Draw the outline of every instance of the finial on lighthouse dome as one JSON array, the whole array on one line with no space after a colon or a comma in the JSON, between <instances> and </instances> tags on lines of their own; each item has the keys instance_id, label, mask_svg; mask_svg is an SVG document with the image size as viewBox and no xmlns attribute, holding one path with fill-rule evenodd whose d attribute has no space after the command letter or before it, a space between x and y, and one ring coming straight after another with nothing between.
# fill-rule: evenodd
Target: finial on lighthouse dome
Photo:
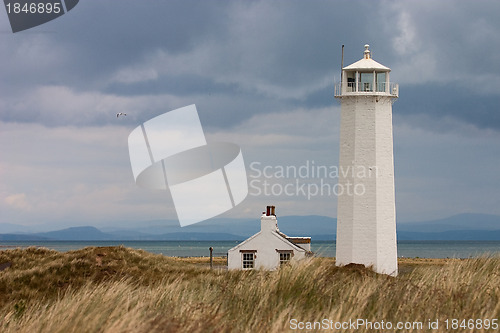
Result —
<instances>
[{"instance_id":1,"label":"finial on lighthouse dome","mask_svg":"<svg viewBox=\"0 0 500 333\"><path fill-rule=\"evenodd\" d=\"M369 47L370 47L369 44L365 44L364 47L365 47L364 56L365 59L370 59L371 57Z\"/></svg>"}]
</instances>

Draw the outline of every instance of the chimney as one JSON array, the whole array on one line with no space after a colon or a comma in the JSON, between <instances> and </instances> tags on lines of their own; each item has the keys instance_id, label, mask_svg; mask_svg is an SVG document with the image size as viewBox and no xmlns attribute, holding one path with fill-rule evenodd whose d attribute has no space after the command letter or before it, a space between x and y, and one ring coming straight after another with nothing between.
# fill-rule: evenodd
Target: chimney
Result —
<instances>
[{"instance_id":1,"label":"chimney","mask_svg":"<svg viewBox=\"0 0 500 333\"><path fill-rule=\"evenodd\" d=\"M268 206L266 207L266 211L267 212L263 212L263 214L265 213L266 216L276 216L275 211L275 206Z\"/></svg>"},{"instance_id":2,"label":"chimney","mask_svg":"<svg viewBox=\"0 0 500 333\"><path fill-rule=\"evenodd\" d=\"M265 212L263 212L263 216L261 218L261 232L268 231L277 231L278 229L277 225L277 221L275 213L275 206L267 206Z\"/></svg>"}]
</instances>

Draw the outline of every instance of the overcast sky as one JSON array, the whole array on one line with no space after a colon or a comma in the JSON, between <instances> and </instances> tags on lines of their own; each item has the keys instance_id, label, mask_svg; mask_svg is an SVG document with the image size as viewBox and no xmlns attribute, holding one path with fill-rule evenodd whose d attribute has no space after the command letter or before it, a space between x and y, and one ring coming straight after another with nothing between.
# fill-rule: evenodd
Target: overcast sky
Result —
<instances>
[{"instance_id":1,"label":"overcast sky","mask_svg":"<svg viewBox=\"0 0 500 333\"><path fill-rule=\"evenodd\" d=\"M118 226L123 222L177 218L170 194L143 189L134 184L126 142L130 132L145 121L176 108L195 103L208 141L229 141L241 146L252 187L246 201L220 217L258 218L265 205L276 204L279 215L323 215L336 217L336 195L264 195L263 180L278 185L296 181L291 178L257 177L264 167L275 170L278 166L335 166L338 162L340 103L333 98L333 84L340 79L341 45L345 44L345 66L362 58L364 44L370 43L373 59L391 68L391 80L400 84L400 97L393 106L397 222L428 220L468 212L500 215L500 1L138 1L84 0L66 14L41 26L12 34L4 7L0 13L0 223L26 224ZM306 184L320 183L320 178L301 179ZM117 119L117 111L128 115ZM334 185L337 179L324 180Z\"/></svg>"}]
</instances>

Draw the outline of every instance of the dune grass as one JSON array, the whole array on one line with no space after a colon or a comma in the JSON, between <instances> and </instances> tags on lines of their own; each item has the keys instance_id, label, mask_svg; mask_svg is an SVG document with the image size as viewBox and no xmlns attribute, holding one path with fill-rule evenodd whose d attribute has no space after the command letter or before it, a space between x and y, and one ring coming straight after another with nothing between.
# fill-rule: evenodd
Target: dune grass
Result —
<instances>
[{"instance_id":1,"label":"dune grass","mask_svg":"<svg viewBox=\"0 0 500 333\"><path fill-rule=\"evenodd\" d=\"M361 319L373 322L423 323L403 330L380 330L390 332L468 332L475 331L494 332L499 330L464 329L444 330L445 319L498 319L500 315L500 258L495 257L460 260L401 260L400 275L396 278L380 275L358 266L337 268L331 258L316 258L282 267L279 271L230 271L207 268L208 259L183 259L166 257L123 247L90 248L62 253L45 249L30 248L0 251L0 264L8 262L12 265L0 272L0 332L277 332L292 331L293 325L330 321L345 322ZM440 322L439 330L428 330L428 320ZM375 331L359 326L356 332ZM223 259L219 258L216 263L223 264Z\"/></svg>"}]
</instances>

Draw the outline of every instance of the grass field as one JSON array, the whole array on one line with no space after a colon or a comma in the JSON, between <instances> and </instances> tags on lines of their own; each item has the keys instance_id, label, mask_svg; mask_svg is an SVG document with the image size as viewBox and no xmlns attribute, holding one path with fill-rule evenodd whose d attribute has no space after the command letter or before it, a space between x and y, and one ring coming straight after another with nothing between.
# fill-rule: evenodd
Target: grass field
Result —
<instances>
[{"instance_id":1,"label":"grass field","mask_svg":"<svg viewBox=\"0 0 500 333\"><path fill-rule=\"evenodd\" d=\"M331 258L313 258L298 264L287 265L275 272L257 271L230 271L208 268L208 258L173 258L122 247L89 248L63 253L41 248L16 249L0 251L0 298L0 332L272 332L303 331L302 327L320 331L393 332L497 332L493 324L500 316L500 258L496 257L460 260L456 259L402 259L399 263L400 275L395 278L377 274L358 266L337 268ZM359 319L366 321L355 330L345 326ZM215 265L223 265L226 259L216 258ZM429 329L429 321L435 324L439 325L438 329ZM407 327L399 330L395 327L399 321ZM335 323L344 325L345 329L335 329ZM474 319L474 324L469 323L460 321Z\"/></svg>"}]
</instances>

